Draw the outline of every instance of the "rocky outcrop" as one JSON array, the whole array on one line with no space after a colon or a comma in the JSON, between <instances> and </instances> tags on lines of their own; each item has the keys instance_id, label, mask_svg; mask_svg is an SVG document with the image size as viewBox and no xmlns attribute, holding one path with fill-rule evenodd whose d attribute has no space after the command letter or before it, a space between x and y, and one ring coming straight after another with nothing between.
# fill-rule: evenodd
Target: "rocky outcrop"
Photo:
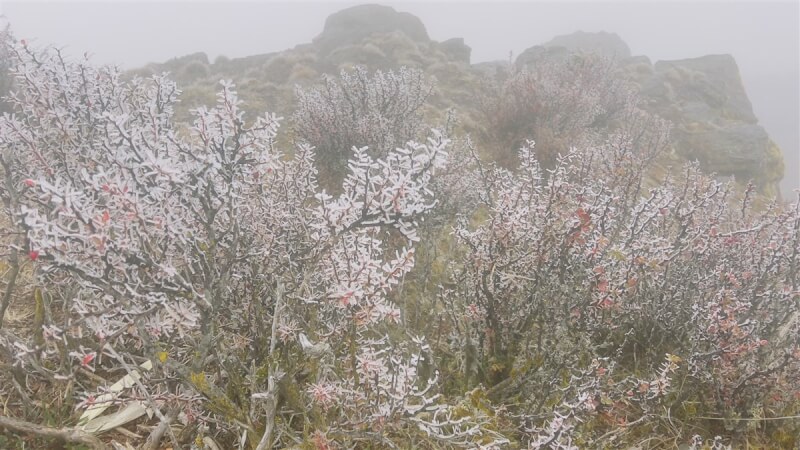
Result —
<instances>
[{"instance_id":1,"label":"rocky outcrop","mask_svg":"<svg viewBox=\"0 0 800 450\"><path fill-rule=\"evenodd\" d=\"M784 170L781 151L758 122L744 87L737 64L731 55L711 55L695 58L671 61L659 61L654 64L645 56L630 56L630 50L620 37L612 33L576 33L557 37L545 44L532 47L521 53L515 62L520 67L544 60L561 60L580 53L598 54L617 61L622 75L638 85L644 108L672 122L671 140L674 151L685 160L697 160L704 169L725 178L732 176L743 182L753 180L762 192L771 196L777 195Z\"/></svg>"},{"instance_id":2,"label":"rocky outcrop","mask_svg":"<svg viewBox=\"0 0 800 450\"><path fill-rule=\"evenodd\" d=\"M632 76L638 83L647 109L671 121L673 126L672 139L675 150L686 159L699 161L704 168L724 176L733 176L742 181L753 179L762 191L768 194L777 194L779 183L783 175L783 165L780 150L757 120L741 80L739 70L733 57L729 55L710 55L691 59L657 62L649 75L642 75L642 68L637 68L638 76ZM627 66L633 67L640 62Z\"/></svg>"},{"instance_id":3,"label":"rocky outcrop","mask_svg":"<svg viewBox=\"0 0 800 450\"><path fill-rule=\"evenodd\" d=\"M516 58L514 62L518 67L522 67L535 64L542 61L558 61L567 58L571 53L566 47L548 47L541 45L536 45L525 50Z\"/></svg>"},{"instance_id":4,"label":"rocky outcrop","mask_svg":"<svg viewBox=\"0 0 800 450\"><path fill-rule=\"evenodd\" d=\"M452 38L438 44L439 49L448 56L448 59L452 61L468 64L470 63L471 49L470 47L466 45L463 38Z\"/></svg>"},{"instance_id":5,"label":"rocky outcrop","mask_svg":"<svg viewBox=\"0 0 800 450\"><path fill-rule=\"evenodd\" d=\"M557 47L561 47L575 53L586 53L595 54L618 59L623 59L631 57L631 52L628 46L617 34L602 31L600 32L587 32L580 31L570 34L558 36L546 43L541 45L548 48Z\"/></svg>"},{"instance_id":6,"label":"rocky outcrop","mask_svg":"<svg viewBox=\"0 0 800 450\"><path fill-rule=\"evenodd\" d=\"M426 43L430 41L425 27L419 18L409 13L399 12L388 6L376 5L360 5L340 11L328 17L322 33L313 40L313 44L325 53L344 47L360 44L366 39L376 34L401 33L413 41Z\"/></svg>"},{"instance_id":7,"label":"rocky outcrop","mask_svg":"<svg viewBox=\"0 0 800 450\"><path fill-rule=\"evenodd\" d=\"M631 53L627 44L616 33L600 32L584 32L580 31L571 34L558 36L543 44L534 46L525 50L516 58L515 62L519 67L542 60L558 60L566 58L573 54L592 54L619 60L624 60L631 57Z\"/></svg>"},{"instance_id":8,"label":"rocky outcrop","mask_svg":"<svg viewBox=\"0 0 800 450\"><path fill-rule=\"evenodd\" d=\"M416 16L379 5L362 5L339 11L328 18L322 32L313 41L282 52L233 59L219 58L211 65L205 54L195 54L144 68L147 73L169 70L185 90L178 111L180 119L190 118L188 109L212 102L219 78L230 78L236 82L249 110L259 114L267 110L286 115L291 114L294 86L315 83L323 73L336 74L339 70L361 64L373 69L388 69L406 66L424 69L435 80L437 95L431 98L428 115L438 121L448 108L456 108L468 131L477 131L482 124L476 121L475 91L481 88L480 78L505 73L509 68L508 60L470 65L471 48L460 37L440 42L431 40L422 22ZM639 86L645 108L670 120L673 125L672 139L674 152L685 160L697 160L708 170L724 176L735 176L742 181L754 179L764 193L775 194L784 170L780 150L758 123L744 88L734 59L728 55L714 55L684 60L651 62L646 56L632 56L628 45L616 34L578 32L557 37L546 43L529 48L516 57L515 64L519 67L543 61L569 58L576 53L597 54L613 59L617 63L621 74Z\"/></svg>"},{"instance_id":9,"label":"rocky outcrop","mask_svg":"<svg viewBox=\"0 0 800 450\"><path fill-rule=\"evenodd\" d=\"M397 11L391 7L378 5L363 5L345 9L330 16L326 21L323 32L313 40L311 45L319 56L320 69L327 72L334 72L340 68L359 64L381 69L395 68L403 65L421 68L426 68L439 63L448 62L469 65L471 50L461 38L450 39L443 42L437 42L430 39L424 25L417 17L407 13Z\"/></svg>"}]
</instances>

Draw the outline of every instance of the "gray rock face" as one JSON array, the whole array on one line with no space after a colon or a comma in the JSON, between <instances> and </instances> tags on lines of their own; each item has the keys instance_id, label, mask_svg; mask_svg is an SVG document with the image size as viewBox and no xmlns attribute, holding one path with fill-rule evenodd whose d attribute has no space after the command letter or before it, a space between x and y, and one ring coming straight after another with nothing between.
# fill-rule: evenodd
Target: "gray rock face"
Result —
<instances>
[{"instance_id":1,"label":"gray rock face","mask_svg":"<svg viewBox=\"0 0 800 450\"><path fill-rule=\"evenodd\" d=\"M617 34L605 32L579 32L558 36L543 44L531 47L523 51L517 58L515 63L520 66L531 64L544 60L562 60L576 53L592 54L622 60L630 58L631 54L629 47Z\"/></svg>"},{"instance_id":2,"label":"gray rock face","mask_svg":"<svg viewBox=\"0 0 800 450\"><path fill-rule=\"evenodd\" d=\"M411 14L397 11L390 7L379 5L361 5L342 10L328 17L322 33L313 40L314 44L324 52L330 51L336 48L358 44L364 39L374 34L400 32L412 40L419 42L426 42L430 41L425 27L419 18Z\"/></svg>"},{"instance_id":3,"label":"gray rock face","mask_svg":"<svg viewBox=\"0 0 800 450\"><path fill-rule=\"evenodd\" d=\"M470 64L471 48L466 45L463 38L452 38L438 44L439 49L452 61Z\"/></svg>"},{"instance_id":4,"label":"gray rock face","mask_svg":"<svg viewBox=\"0 0 800 450\"><path fill-rule=\"evenodd\" d=\"M646 108L673 122L673 141L675 150L687 159L699 161L706 169L724 176L733 175L743 182L753 178L764 193L777 194L777 184L784 174L780 150L770 139L766 131L759 125L745 90L734 58L729 55L710 55L697 58L672 61L660 61L655 64L651 76L637 77Z\"/></svg>"},{"instance_id":5,"label":"gray rock face","mask_svg":"<svg viewBox=\"0 0 800 450\"><path fill-rule=\"evenodd\" d=\"M546 47L542 45L537 45L524 50L515 60L515 64L520 67L528 65L534 65L542 61L560 61L566 59L572 53L567 48L559 46L551 47Z\"/></svg>"},{"instance_id":6,"label":"gray rock face","mask_svg":"<svg viewBox=\"0 0 800 450\"><path fill-rule=\"evenodd\" d=\"M615 33L602 32L587 32L580 31L570 34L558 36L543 45L545 47L563 47L571 52L580 53L588 53L621 59L627 58L631 56L630 50L627 44Z\"/></svg>"},{"instance_id":7,"label":"gray rock face","mask_svg":"<svg viewBox=\"0 0 800 450\"><path fill-rule=\"evenodd\" d=\"M745 91L737 64L731 55L709 55L704 57L672 61L659 61L654 65L655 75L653 82L670 84L677 96L670 99L679 101L690 106L697 106L701 105L717 110L727 118L733 120L740 120L751 123L756 123L757 119L752 110L752 106ZM704 114L698 119L711 119L712 115Z\"/></svg>"},{"instance_id":8,"label":"gray rock face","mask_svg":"<svg viewBox=\"0 0 800 450\"><path fill-rule=\"evenodd\" d=\"M576 32L568 35L559 36L544 44L526 49L516 60L517 66L534 65L542 61L554 61L563 60L577 53L595 54L616 60L625 76L639 86L644 108L671 121L673 125L672 144L676 152L685 159L699 161L705 169L725 177L734 176L742 182L753 179L765 194L774 195L778 194L778 184L783 176L783 160L780 150L760 125L744 88L735 59L730 55L710 55L697 58L652 63L644 56L631 57L627 44L616 34L603 32L597 33Z\"/></svg>"}]
</instances>

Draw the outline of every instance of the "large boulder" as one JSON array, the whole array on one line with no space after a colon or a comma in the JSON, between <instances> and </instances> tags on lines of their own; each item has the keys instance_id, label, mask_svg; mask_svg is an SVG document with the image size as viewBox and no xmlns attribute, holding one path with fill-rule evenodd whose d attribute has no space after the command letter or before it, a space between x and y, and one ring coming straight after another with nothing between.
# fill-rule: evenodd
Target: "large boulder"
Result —
<instances>
[{"instance_id":1,"label":"large boulder","mask_svg":"<svg viewBox=\"0 0 800 450\"><path fill-rule=\"evenodd\" d=\"M567 48L558 46L554 47L546 47L542 45L536 45L525 50L515 59L515 63L518 67L522 67L548 61L552 62L557 61L562 61L569 57L572 53Z\"/></svg>"},{"instance_id":2,"label":"large boulder","mask_svg":"<svg viewBox=\"0 0 800 450\"><path fill-rule=\"evenodd\" d=\"M439 48L447 57L450 61L470 64L471 48L466 45L463 38L452 38L437 44Z\"/></svg>"},{"instance_id":3,"label":"large boulder","mask_svg":"<svg viewBox=\"0 0 800 450\"><path fill-rule=\"evenodd\" d=\"M558 36L543 44L530 47L522 52L514 62L519 66L534 64L540 61L555 61L565 59L573 54L587 54L598 55L618 60L624 60L631 57L631 53L627 44L616 33L600 32L587 32L580 31L569 34Z\"/></svg>"},{"instance_id":4,"label":"large boulder","mask_svg":"<svg viewBox=\"0 0 800 450\"><path fill-rule=\"evenodd\" d=\"M318 47L323 53L327 53L334 49L360 44L364 39L376 34L399 32L416 42L429 42L430 40L425 27L419 18L411 14L397 11L391 7L371 4L348 8L333 14L327 18L322 33L313 40L314 45Z\"/></svg>"},{"instance_id":5,"label":"large boulder","mask_svg":"<svg viewBox=\"0 0 800 450\"><path fill-rule=\"evenodd\" d=\"M706 170L724 177L734 176L740 181L754 180L762 192L768 195L776 195L784 171L781 151L758 122L744 87L737 64L731 55L711 55L695 58L653 63L644 56L632 57L628 46L617 34L603 32L595 33L578 32L557 37L546 43L529 48L517 57L516 63L519 67L567 59L576 54L594 54L615 60L624 76L639 86L644 108L673 122L672 147L683 159L699 161Z\"/></svg>"},{"instance_id":6,"label":"large boulder","mask_svg":"<svg viewBox=\"0 0 800 450\"><path fill-rule=\"evenodd\" d=\"M588 32L578 31L570 34L557 36L550 41L542 45L545 47L562 47L574 53L590 53L620 59L630 58L631 52L627 44L616 34L603 31L599 32Z\"/></svg>"},{"instance_id":7,"label":"large boulder","mask_svg":"<svg viewBox=\"0 0 800 450\"><path fill-rule=\"evenodd\" d=\"M653 88L668 86L671 92L658 96L659 100L670 102L664 105L668 110L682 110L689 114L691 120L712 120L723 116L727 119L756 123L757 119L742 82L737 64L731 55L708 55L703 57L670 61L658 61L654 67L655 76L643 86L645 93L654 94Z\"/></svg>"},{"instance_id":8,"label":"large boulder","mask_svg":"<svg viewBox=\"0 0 800 450\"><path fill-rule=\"evenodd\" d=\"M646 109L670 120L673 125L673 144L677 152L687 159L699 161L706 169L724 176L735 176L742 181L753 179L764 193L777 194L777 184L783 176L783 165L780 151L757 120L743 85L738 67L733 57L729 55L709 55L704 57L671 61L660 61L655 64L651 76L637 76Z\"/></svg>"}]
</instances>

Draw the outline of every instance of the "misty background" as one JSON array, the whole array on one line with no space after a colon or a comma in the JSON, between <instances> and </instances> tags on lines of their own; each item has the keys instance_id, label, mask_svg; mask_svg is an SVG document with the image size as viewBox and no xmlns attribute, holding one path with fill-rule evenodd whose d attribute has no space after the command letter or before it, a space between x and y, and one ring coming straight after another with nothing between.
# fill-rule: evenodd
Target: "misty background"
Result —
<instances>
[{"instance_id":1,"label":"misty background","mask_svg":"<svg viewBox=\"0 0 800 450\"><path fill-rule=\"evenodd\" d=\"M745 87L759 121L783 151L786 168L781 188L784 198L793 198L791 191L800 187L800 2L731 2L685 3L658 1L618 2L374 2L118 2L32 2L2 1L0 8L18 38L24 38L39 45L56 44L75 57L88 51L95 63L114 64L130 69L196 52L206 52L212 61L218 56L239 57L281 51L309 41L322 31L325 20L330 14L350 6L366 3L378 3L413 14L421 19L432 39L440 41L461 36L472 49L472 63L508 59L529 47L575 31L607 31L617 33L629 46L633 55L647 55L652 61L689 58L712 54L730 53L737 61Z\"/></svg>"}]
</instances>

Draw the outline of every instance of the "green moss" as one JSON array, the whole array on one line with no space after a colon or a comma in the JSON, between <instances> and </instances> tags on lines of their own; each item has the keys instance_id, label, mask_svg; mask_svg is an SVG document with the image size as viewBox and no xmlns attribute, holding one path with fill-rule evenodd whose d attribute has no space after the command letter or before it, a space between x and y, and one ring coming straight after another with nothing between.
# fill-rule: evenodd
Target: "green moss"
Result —
<instances>
[{"instance_id":1,"label":"green moss","mask_svg":"<svg viewBox=\"0 0 800 450\"><path fill-rule=\"evenodd\" d=\"M208 400L206 407L210 411L220 415L230 422L248 423L249 422L247 413L235 405L232 401L210 382L205 372L194 372L190 373L188 381L196 390L204 395Z\"/></svg>"}]
</instances>

